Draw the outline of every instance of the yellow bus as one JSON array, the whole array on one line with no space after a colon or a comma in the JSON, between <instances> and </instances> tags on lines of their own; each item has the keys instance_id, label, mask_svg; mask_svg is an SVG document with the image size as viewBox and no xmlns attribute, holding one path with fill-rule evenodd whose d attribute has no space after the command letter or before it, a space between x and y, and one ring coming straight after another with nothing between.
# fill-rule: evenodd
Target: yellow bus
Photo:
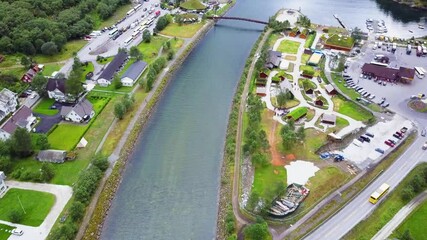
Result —
<instances>
[{"instance_id":1,"label":"yellow bus","mask_svg":"<svg viewBox=\"0 0 427 240\"><path fill-rule=\"evenodd\" d=\"M369 199L369 203L370 201L373 205L374 204L389 190L390 186L388 184L384 183L373 193L372 193Z\"/></svg>"}]
</instances>

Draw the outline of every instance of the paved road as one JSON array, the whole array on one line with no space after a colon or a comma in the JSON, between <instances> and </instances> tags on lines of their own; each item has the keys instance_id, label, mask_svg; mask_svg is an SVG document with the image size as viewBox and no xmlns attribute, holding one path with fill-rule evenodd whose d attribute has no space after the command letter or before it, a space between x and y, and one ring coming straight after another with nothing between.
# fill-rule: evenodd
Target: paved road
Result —
<instances>
[{"instance_id":1,"label":"paved road","mask_svg":"<svg viewBox=\"0 0 427 240\"><path fill-rule=\"evenodd\" d=\"M370 185L340 211L308 236L304 239L339 239L349 231L358 223L365 218L370 215L373 210L381 203L381 200L375 205L368 202L370 195L383 183L388 183L390 186L390 190L393 190L408 173L420 162L426 158L427 152L422 150L421 146L424 140L419 137L418 136L413 145L412 145L381 175Z\"/></svg>"},{"instance_id":2,"label":"paved road","mask_svg":"<svg viewBox=\"0 0 427 240\"><path fill-rule=\"evenodd\" d=\"M409 203L405 206L387 223L372 239L373 240L380 240L387 239L392 233L406 218L409 214L427 199L427 191L424 191L415 198Z\"/></svg>"},{"instance_id":3,"label":"paved road","mask_svg":"<svg viewBox=\"0 0 427 240\"><path fill-rule=\"evenodd\" d=\"M21 236L15 236L13 235L8 238L8 240L42 240L46 238L60 214L71 197L72 195L72 188L68 186L48 184L34 183L11 181L6 181L6 185L12 188L16 188L39 191L44 192L48 192L55 195L55 202L52 208L47 216L39 227L32 227L24 225L16 224L0 220L0 223L20 228L25 233ZM35 201L38 199L34 199Z\"/></svg>"}]
</instances>

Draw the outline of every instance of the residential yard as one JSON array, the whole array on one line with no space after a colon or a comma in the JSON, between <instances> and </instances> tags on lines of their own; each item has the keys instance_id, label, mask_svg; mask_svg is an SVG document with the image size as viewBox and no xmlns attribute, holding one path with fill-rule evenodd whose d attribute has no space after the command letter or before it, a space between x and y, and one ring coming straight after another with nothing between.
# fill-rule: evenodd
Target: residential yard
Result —
<instances>
[{"instance_id":1,"label":"residential yard","mask_svg":"<svg viewBox=\"0 0 427 240\"><path fill-rule=\"evenodd\" d=\"M295 41L287 40L283 40L280 44L277 50L278 51L285 53L293 54L297 54L300 43Z\"/></svg>"},{"instance_id":2,"label":"residential yard","mask_svg":"<svg viewBox=\"0 0 427 240\"><path fill-rule=\"evenodd\" d=\"M149 64L153 62L157 57L159 53L159 51L162 46L164 42L168 40L168 38L162 36L156 35L158 36L152 36L151 41L150 43L141 42L137 47L142 52L143 56L143 60Z\"/></svg>"},{"instance_id":3,"label":"residential yard","mask_svg":"<svg viewBox=\"0 0 427 240\"><path fill-rule=\"evenodd\" d=\"M326 40L326 44L330 44L332 45L344 47L349 48L353 47L354 43L354 39L351 37L347 36L343 36L339 34L334 34Z\"/></svg>"},{"instance_id":4,"label":"residential yard","mask_svg":"<svg viewBox=\"0 0 427 240\"><path fill-rule=\"evenodd\" d=\"M197 32L204 24L203 22L197 22L199 23L185 24L180 25L176 23L171 23L163 30L160 33L164 35L182 38L190 38L194 36Z\"/></svg>"},{"instance_id":5,"label":"residential yard","mask_svg":"<svg viewBox=\"0 0 427 240\"><path fill-rule=\"evenodd\" d=\"M106 64L110 62L115 58L112 56L110 57L104 58L100 60L96 60L98 64L106 65Z\"/></svg>"},{"instance_id":6,"label":"residential yard","mask_svg":"<svg viewBox=\"0 0 427 240\"><path fill-rule=\"evenodd\" d=\"M411 235L413 239L425 239L426 235L425 223L427 222L427 201L424 201L421 205L410 214L401 225L397 228L392 236L396 237L397 238L401 236L406 230L409 230L410 234Z\"/></svg>"},{"instance_id":7,"label":"residential yard","mask_svg":"<svg viewBox=\"0 0 427 240\"><path fill-rule=\"evenodd\" d=\"M11 234L10 231L14 229L15 227L10 226L2 224L0 224L0 240L7 240Z\"/></svg>"},{"instance_id":8,"label":"residential yard","mask_svg":"<svg viewBox=\"0 0 427 240\"><path fill-rule=\"evenodd\" d=\"M73 40L66 43L61 52L53 56L40 55L36 55L33 59L34 60L38 63L50 63L68 60L69 58L73 57L73 54L76 53L83 47L87 44L87 41L83 40Z\"/></svg>"},{"instance_id":9,"label":"residential yard","mask_svg":"<svg viewBox=\"0 0 427 240\"><path fill-rule=\"evenodd\" d=\"M85 82L86 80L86 75L90 72L92 72L93 74L94 70L94 66L92 62L88 62L87 66L84 66L83 68L82 81Z\"/></svg>"},{"instance_id":10,"label":"residential yard","mask_svg":"<svg viewBox=\"0 0 427 240\"><path fill-rule=\"evenodd\" d=\"M254 175L254 180L252 190L252 192L256 193L263 199L273 199L279 193L273 192L275 186L281 183L284 186L286 186L287 177L286 173L286 169L282 166L274 166L270 164L265 167L256 167Z\"/></svg>"},{"instance_id":11,"label":"residential yard","mask_svg":"<svg viewBox=\"0 0 427 240\"><path fill-rule=\"evenodd\" d=\"M353 228L350 232L345 235L343 239L349 239L368 240L372 238L382 227L388 223L401 208L407 204L411 200L405 201L402 200L401 194L405 187L408 185L415 175L422 174L423 169L427 166L427 163L423 163L416 166L400 183L393 191L387 194L385 198L372 213L369 217L362 221ZM423 228L424 235L425 237L425 228ZM425 226L424 222L421 226Z\"/></svg>"},{"instance_id":12,"label":"residential yard","mask_svg":"<svg viewBox=\"0 0 427 240\"><path fill-rule=\"evenodd\" d=\"M55 103L55 99L43 98L37 105L33 110L34 113L37 113L45 115L52 116L58 113L60 111L57 109L51 109L51 106Z\"/></svg>"},{"instance_id":13,"label":"residential yard","mask_svg":"<svg viewBox=\"0 0 427 240\"><path fill-rule=\"evenodd\" d=\"M341 96L333 96L332 100L334 104L334 111L341 113L350 117L356 120L366 122L364 121L368 121L373 117L372 113L366 110L359 106L355 103L351 101L348 101Z\"/></svg>"},{"instance_id":14,"label":"residential yard","mask_svg":"<svg viewBox=\"0 0 427 240\"><path fill-rule=\"evenodd\" d=\"M45 64L44 68L42 72L43 75L45 76L49 76L49 77L51 76L53 72L58 71L60 70L63 65L64 64L56 63L48 63L50 64Z\"/></svg>"},{"instance_id":15,"label":"residential yard","mask_svg":"<svg viewBox=\"0 0 427 240\"><path fill-rule=\"evenodd\" d=\"M23 213L23 217L20 223L25 225L32 226L38 226L42 223L52 207L55 201L55 196L52 194L44 192L40 192L31 190L26 190L13 188L8 190L4 197L0 199L0 219L6 221L10 221L9 216L12 211L18 211ZM22 206L26 212L23 212ZM18 204L19 201L22 204Z\"/></svg>"}]
</instances>

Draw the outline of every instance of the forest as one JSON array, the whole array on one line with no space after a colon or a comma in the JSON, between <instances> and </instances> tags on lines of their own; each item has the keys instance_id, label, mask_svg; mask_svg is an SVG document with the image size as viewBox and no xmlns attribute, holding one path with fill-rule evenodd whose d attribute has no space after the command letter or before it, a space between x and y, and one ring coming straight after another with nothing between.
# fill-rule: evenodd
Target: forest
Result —
<instances>
[{"instance_id":1,"label":"forest","mask_svg":"<svg viewBox=\"0 0 427 240\"><path fill-rule=\"evenodd\" d=\"M78 39L91 32L95 23L92 17L96 14L101 19L106 19L112 15L119 6L129 3L129 0L17 0L0 0L0 53L12 54L17 52L29 55L42 54L49 55L53 55L61 51L67 41L73 39Z\"/></svg>"}]
</instances>

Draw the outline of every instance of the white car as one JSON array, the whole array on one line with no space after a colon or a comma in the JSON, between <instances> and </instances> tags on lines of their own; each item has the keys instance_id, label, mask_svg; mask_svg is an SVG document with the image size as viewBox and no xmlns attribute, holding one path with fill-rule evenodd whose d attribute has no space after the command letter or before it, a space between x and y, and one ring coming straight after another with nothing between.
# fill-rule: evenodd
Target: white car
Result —
<instances>
[{"instance_id":1,"label":"white car","mask_svg":"<svg viewBox=\"0 0 427 240\"><path fill-rule=\"evenodd\" d=\"M23 231L23 230L16 228L12 230L12 234L18 236L22 236L24 232Z\"/></svg>"}]
</instances>

